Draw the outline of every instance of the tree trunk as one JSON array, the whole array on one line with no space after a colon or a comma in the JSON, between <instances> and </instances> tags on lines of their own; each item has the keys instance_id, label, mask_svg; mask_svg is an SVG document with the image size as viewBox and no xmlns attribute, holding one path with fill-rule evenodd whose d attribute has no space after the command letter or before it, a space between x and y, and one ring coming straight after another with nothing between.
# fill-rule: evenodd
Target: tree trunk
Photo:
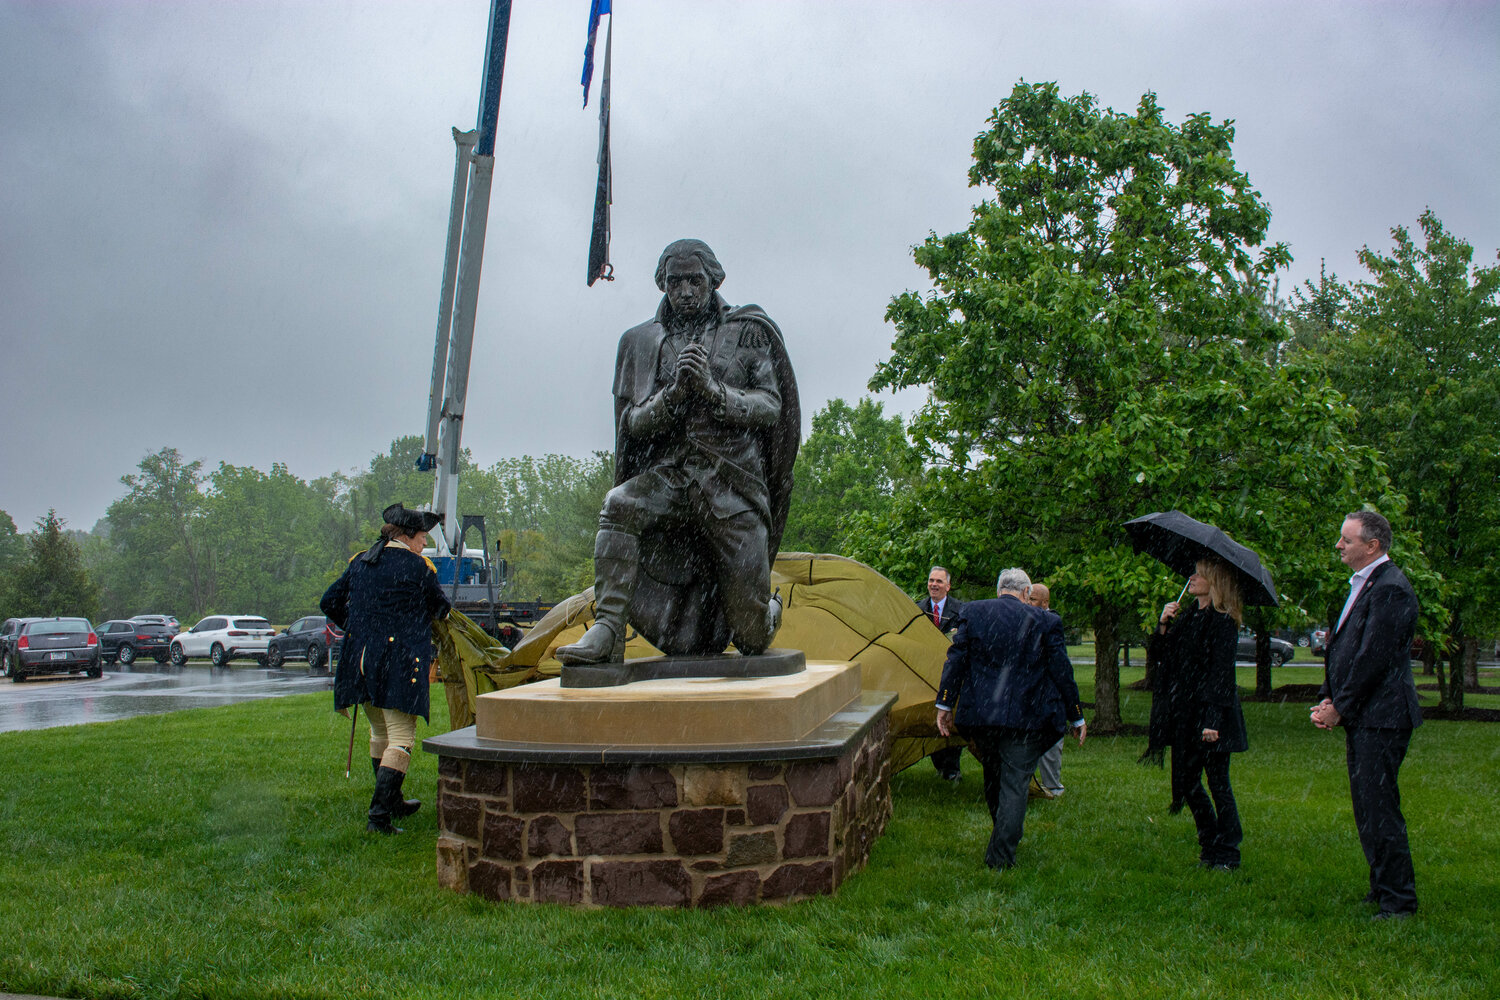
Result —
<instances>
[{"instance_id":1,"label":"tree trunk","mask_svg":"<svg viewBox=\"0 0 1500 1000\"><path fill-rule=\"evenodd\" d=\"M1272 670L1270 662L1270 633L1263 630L1256 630L1255 692L1258 697L1269 697L1272 689Z\"/></svg>"},{"instance_id":2,"label":"tree trunk","mask_svg":"<svg viewBox=\"0 0 1500 1000\"><path fill-rule=\"evenodd\" d=\"M1462 656L1463 668L1462 673L1464 690L1473 693L1478 693L1480 689L1478 676L1479 642L1478 638L1474 636L1465 636L1463 642Z\"/></svg>"},{"instance_id":3,"label":"tree trunk","mask_svg":"<svg viewBox=\"0 0 1500 1000\"><path fill-rule=\"evenodd\" d=\"M1118 658L1120 650L1119 631L1120 614L1114 607L1101 607L1096 612L1094 620L1095 646L1095 715L1090 727L1095 733L1117 733L1121 727L1120 701L1119 694L1120 674Z\"/></svg>"},{"instance_id":4,"label":"tree trunk","mask_svg":"<svg viewBox=\"0 0 1500 1000\"><path fill-rule=\"evenodd\" d=\"M1425 641L1422 646L1422 659L1424 667L1435 672L1439 689L1439 711L1450 712L1455 710L1449 672L1446 668L1442 654L1435 643ZM1462 709L1462 697L1460 690L1457 708Z\"/></svg>"}]
</instances>

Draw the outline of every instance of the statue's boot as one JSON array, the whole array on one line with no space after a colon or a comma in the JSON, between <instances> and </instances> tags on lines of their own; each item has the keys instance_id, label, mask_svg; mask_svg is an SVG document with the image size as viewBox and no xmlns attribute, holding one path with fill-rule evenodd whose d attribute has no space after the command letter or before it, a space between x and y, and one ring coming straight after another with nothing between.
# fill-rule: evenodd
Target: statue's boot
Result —
<instances>
[{"instance_id":1,"label":"statue's boot","mask_svg":"<svg viewBox=\"0 0 1500 1000\"><path fill-rule=\"evenodd\" d=\"M563 665L593 664L607 662L623 662L628 610L638 571L639 557L639 542L635 535L611 529L601 529L596 536L595 561L595 621L579 642L558 648L556 656Z\"/></svg>"},{"instance_id":2,"label":"statue's boot","mask_svg":"<svg viewBox=\"0 0 1500 1000\"><path fill-rule=\"evenodd\" d=\"M778 588L767 603L765 618L765 628L763 640L752 641L736 635L734 641L736 648L744 655L748 656L761 654L770 647L781 626L783 607Z\"/></svg>"}]
</instances>

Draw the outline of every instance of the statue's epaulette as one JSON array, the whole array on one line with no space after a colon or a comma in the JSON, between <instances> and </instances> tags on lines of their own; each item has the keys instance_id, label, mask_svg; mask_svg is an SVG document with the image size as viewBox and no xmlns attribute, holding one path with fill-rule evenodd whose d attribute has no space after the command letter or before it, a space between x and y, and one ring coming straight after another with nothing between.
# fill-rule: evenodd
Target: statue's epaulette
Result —
<instances>
[{"instance_id":1,"label":"statue's epaulette","mask_svg":"<svg viewBox=\"0 0 1500 1000\"><path fill-rule=\"evenodd\" d=\"M738 338L738 348L763 351L769 348L771 334L759 324L754 322L741 322Z\"/></svg>"}]
</instances>

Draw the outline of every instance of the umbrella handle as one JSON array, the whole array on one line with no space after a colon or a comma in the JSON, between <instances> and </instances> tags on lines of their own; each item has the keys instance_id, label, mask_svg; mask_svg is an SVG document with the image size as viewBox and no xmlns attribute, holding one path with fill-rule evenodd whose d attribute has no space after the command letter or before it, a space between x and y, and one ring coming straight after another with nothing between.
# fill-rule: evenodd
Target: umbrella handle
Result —
<instances>
[{"instance_id":1,"label":"umbrella handle","mask_svg":"<svg viewBox=\"0 0 1500 1000\"><path fill-rule=\"evenodd\" d=\"M1186 594L1188 589L1189 584L1185 582L1182 590L1179 595L1176 602L1180 605L1183 598Z\"/></svg>"}]
</instances>

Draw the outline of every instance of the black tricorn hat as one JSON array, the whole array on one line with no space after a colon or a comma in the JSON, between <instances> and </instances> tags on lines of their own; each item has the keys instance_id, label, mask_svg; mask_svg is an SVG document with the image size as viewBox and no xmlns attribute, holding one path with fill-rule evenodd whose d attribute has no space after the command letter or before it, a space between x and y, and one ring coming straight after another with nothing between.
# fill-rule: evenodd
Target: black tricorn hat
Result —
<instances>
[{"instance_id":1,"label":"black tricorn hat","mask_svg":"<svg viewBox=\"0 0 1500 1000\"><path fill-rule=\"evenodd\" d=\"M402 503L398 502L386 508L382 515L385 523L414 532L419 531L430 532L432 528L443 522L444 518L442 514L424 510L408 510Z\"/></svg>"}]
</instances>

